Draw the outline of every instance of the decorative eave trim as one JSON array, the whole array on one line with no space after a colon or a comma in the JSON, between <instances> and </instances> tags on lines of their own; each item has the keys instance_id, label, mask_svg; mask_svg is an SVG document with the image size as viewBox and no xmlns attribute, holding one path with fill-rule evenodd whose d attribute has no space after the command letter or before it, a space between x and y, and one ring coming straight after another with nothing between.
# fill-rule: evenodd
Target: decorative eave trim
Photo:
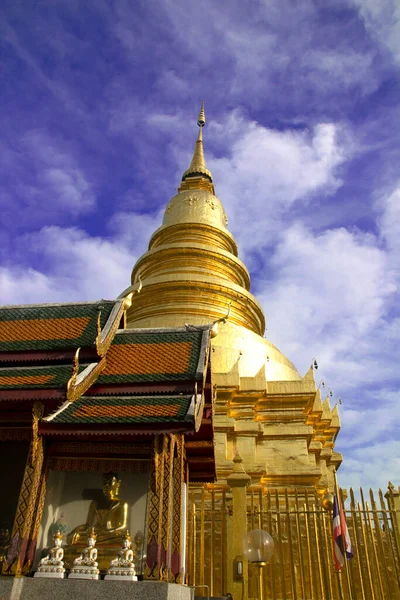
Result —
<instances>
[{"instance_id":1,"label":"decorative eave trim","mask_svg":"<svg viewBox=\"0 0 400 600\"><path fill-rule=\"evenodd\" d=\"M101 302L106 302L110 303L113 300L105 300L103 299L98 301L82 301L72 302L50 303L42 303L9 305L1 305L0 311L5 310L11 309L15 309L38 308L38 306L43 307L47 307L80 306L84 306L95 305Z\"/></svg>"},{"instance_id":2,"label":"decorative eave trim","mask_svg":"<svg viewBox=\"0 0 400 600\"><path fill-rule=\"evenodd\" d=\"M103 329L101 329L101 310L98 314L97 327L96 348L99 356L103 357L106 353L112 342L115 334L118 330L121 319L127 309L131 307L133 295L140 292L142 288L142 281L139 275L138 277L138 281L135 285L133 290L123 298L119 298L115 304Z\"/></svg>"},{"instance_id":3,"label":"decorative eave trim","mask_svg":"<svg viewBox=\"0 0 400 600\"><path fill-rule=\"evenodd\" d=\"M100 437L109 438L115 441L117 437L132 436L134 437L138 435L149 436L153 436L157 434L179 433L184 434L189 434L193 432L193 425L188 423L160 423L148 424L141 426L137 424L133 424L130 428L116 424L108 425L102 428L98 425L75 426L68 424L49 423L49 416L39 422L39 434L44 436L48 435L60 437L67 437L73 439L77 438L96 437ZM54 418L61 410L50 416ZM61 409L67 408L65 404Z\"/></svg>"},{"instance_id":4,"label":"decorative eave trim","mask_svg":"<svg viewBox=\"0 0 400 600\"><path fill-rule=\"evenodd\" d=\"M106 365L106 358L104 357L97 363L91 363L79 374L79 356L80 348L75 353L73 372L67 384L66 398L68 403L75 401L82 396L97 379L100 374L104 369Z\"/></svg>"},{"instance_id":5,"label":"decorative eave trim","mask_svg":"<svg viewBox=\"0 0 400 600\"><path fill-rule=\"evenodd\" d=\"M195 405L194 410L195 408L194 417L195 429L196 433L200 429L202 422L204 408L205 400L204 392L201 394L196 393L196 395L192 398L195 398Z\"/></svg>"},{"instance_id":6,"label":"decorative eave trim","mask_svg":"<svg viewBox=\"0 0 400 600\"><path fill-rule=\"evenodd\" d=\"M74 355L76 351L75 349L57 349L51 350L39 350L4 352L0 352L0 363L1 367L13 367L16 365L8 363L43 363L58 364L62 361L69 361ZM97 359L98 355L95 348L86 346L81 348L81 354L83 354L87 363ZM45 365L37 365L41 367Z\"/></svg>"},{"instance_id":7,"label":"decorative eave trim","mask_svg":"<svg viewBox=\"0 0 400 600\"><path fill-rule=\"evenodd\" d=\"M203 386L204 386L208 368L208 360L210 348L210 329L203 330L201 341L201 347L195 376L196 380L202 380Z\"/></svg>"},{"instance_id":8,"label":"decorative eave trim","mask_svg":"<svg viewBox=\"0 0 400 600\"><path fill-rule=\"evenodd\" d=\"M36 389L22 389L0 390L0 402L5 401L26 402L24 401L47 400L63 400L65 397L65 389L58 388L50 389L43 389L40 388Z\"/></svg>"},{"instance_id":9,"label":"decorative eave trim","mask_svg":"<svg viewBox=\"0 0 400 600\"><path fill-rule=\"evenodd\" d=\"M114 306L103 329L101 329L101 309L98 313L97 324L96 349L98 354L101 358L106 354L113 340L115 334L119 327L120 322L125 310L125 300L118 300Z\"/></svg>"},{"instance_id":10,"label":"decorative eave trim","mask_svg":"<svg viewBox=\"0 0 400 600\"><path fill-rule=\"evenodd\" d=\"M118 383L109 384L105 383L92 385L85 395L92 397L105 396L133 395L131 396L158 394L172 394L183 393L187 395L194 392L196 384L195 380L188 380L186 381L164 382L150 382L146 383L142 382L116 384Z\"/></svg>"}]
</instances>

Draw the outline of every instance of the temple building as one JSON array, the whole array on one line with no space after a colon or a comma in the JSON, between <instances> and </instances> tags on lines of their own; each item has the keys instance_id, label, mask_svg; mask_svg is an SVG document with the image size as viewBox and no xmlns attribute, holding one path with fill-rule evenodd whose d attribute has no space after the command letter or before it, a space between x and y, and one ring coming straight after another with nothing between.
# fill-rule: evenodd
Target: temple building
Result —
<instances>
[{"instance_id":1,"label":"temple building","mask_svg":"<svg viewBox=\"0 0 400 600\"><path fill-rule=\"evenodd\" d=\"M27 576L40 572L41 579L32 578L32 585L43 586L51 556L65 557L58 572L81 577L85 553L96 545L97 565L101 578L113 564L112 577L120 577L121 545L136 564L128 566L133 579L188 585L214 597L230 592L235 598L265 598L355 598L396 597L400 558L400 492L390 485L386 504L380 492L380 513L376 503L357 505L351 490L350 530L361 558L342 580L333 576L331 550L331 511L337 470L343 458L334 448L340 424L337 406L332 407L315 383L313 358L306 374L300 374L293 365L265 336L265 318L262 307L250 291L250 274L238 255L238 249L206 163L203 146L204 103L198 118L199 131L191 163L183 175L177 194L167 204L161 226L152 234L148 249L133 267L131 284L116 300L0 307L0 464L7 491L0 499L0 573L5 576ZM268 566L259 559L259 580L244 554L243 541L248 531L269 530L276 547ZM0 596L7 587L1 577Z\"/></svg>"}]
</instances>

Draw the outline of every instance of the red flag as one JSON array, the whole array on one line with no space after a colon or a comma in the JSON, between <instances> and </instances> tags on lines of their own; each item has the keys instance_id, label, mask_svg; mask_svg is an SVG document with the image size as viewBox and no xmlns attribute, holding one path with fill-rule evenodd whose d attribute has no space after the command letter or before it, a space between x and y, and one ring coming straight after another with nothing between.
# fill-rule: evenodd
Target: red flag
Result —
<instances>
[{"instance_id":1,"label":"red flag","mask_svg":"<svg viewBox=\"0 0 400 600\"><path fill-rule=\"evenodd\" d=\"M344 565L345 558L350 559L354 556L345 518L344 512L342 504L335 494L334 496L333 513L333 552L335 568L338 572ZM343 543L344 541L345 548L343 548Z\"/></svg>"}]
</instances>

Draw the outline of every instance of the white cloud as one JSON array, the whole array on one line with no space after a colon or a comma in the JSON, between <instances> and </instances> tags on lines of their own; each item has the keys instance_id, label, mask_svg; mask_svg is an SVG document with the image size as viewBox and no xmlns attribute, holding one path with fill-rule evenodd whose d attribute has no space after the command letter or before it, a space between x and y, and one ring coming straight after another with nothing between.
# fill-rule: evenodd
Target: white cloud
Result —
<instances>
[{"instance_id":1,"label":"white cloud","mask_svg":"<svg viewBox=\"0 0 400 600\"><path fill-rule=\"evenodd\" d=\"M20 248L19 263L0 268L0 303L5 304L91 300L104 297L111 299L116 297L129 285L132 267L142 250L143 237L148 238L155 221L151 222L151 216L130 215L130 219L125 220L125 230L119 239L106 239L99 237L91 237L83 231L75 228L46 227L38 232L23 236L16 241ZM23 253L36 258L43 267L35 269L23 267ZM127 240L129 225L134 224L131 231L132 239Z\"/></svg>"},{"instance_id":2,"label":"white cloud","mask_svg":"<svg viewBox=\"0 0 400 600\"><path fill-rule=\"evenodd\" d=\"M342 126L330 123L321 123L312 130L287 130L283 131L268 129L254 122L247 121L237 114L235 119L230 118L223 130L228 131L228 142L232 142L231 158L208 160L217 186L217 193L226 207L230 222L230 228L238 238L241 250L246 254L249 250L260 249L272 243L281 227L283 215L295 204L307 205L312 197L318 192L322 201L324 196L332 194L341 184L338 168L349 156L353 150L348 142Z\"/></svg>"},{"instance_id":3,"label":"white cloud","mask_svg":"<svg viewBox=\"0 0 400 600\"><path fill-rule=\"evenodd\" d=\"M378 88L379 81L373 68L374 53L372 51L368 52L358 52L347 47L339 47L332 49L310 49L301 60L302 67L306 70L307 74L306 76L310 84L317 87L322 91L329 92L335 86L340 86L349 89L357 87L362 90L363 94L371 94Z\"/></svg>"},{"instance_id":4,"label":"white cloud","mask_svg":"<svg viewBox=\"0 0 400 600\"><path fill-rule=\"evenodd\" d=\"M218 2L205 0L200 7L195 0L186 0L184 4L171 0L153 0L149 5L148 11L158 40L156 60L162 61L163 70L157 74L155 88L162 88L168 98L174 92L186 97L201 97L205 91L217 102L228 97L231 102L261 107L271 102L276 106L291 104L316 103L324 96L323 106L335 106L343 90L356 90L363 95L376 89L379 84L379 77L372 65L374 54L365 47L359 29L342 34L343 23L340 19L321 24L321 12L314 2L305 0L295 5L289 0L254 1L250 12L242 2ZM128 59L135 61L141 56L145 64L149 54L154 53L154 45L129 2L119 2L109 19L115 36L128 52ZM207 14L207 27L199 31L198 21L202 14ZM179 77L183 73L190 86L189 90Z\"/></svg>"},{"instance_id":5,"label":"white cloud","mask_svg":"<svg viewBox=\"0 0 400 600\"><path fill-rule=\"evenodd\" d=\"M78 165L73 153L63 141L54 139L45 131L34 130L27 133L21 141L21 145L27 157L36 167L37 179L32 181L37 190L37 194L41 202L47 201L50 212L55 206L62 210L67 210L75 214L84 213L93 208L95 203L95 196L85 174Z\"/></svg>"},{"instance_id":6,"label":"white cloud","mask_svg":"<svg viewBox=\"0 0 400 600\"><path fill-rule=\"evenodd\" d=\"M385 46L392 54L395 61L400 63L400 5L398 0L353 0L355 5L359 8L360 13L366 25L372 36L377 38L381 44Z\"/></svg>"},{"instance_id":7,"label":"white cloud","mask_svg":"<svg viewBox=\"0 0 400 600\"><path fill-rule=\"evenodd\" d=\"M31 268L24 268L20 266L15 266L11 267L0 267L0 304L19 304L49 302L60 302L68 300L66 292L64 288L60 286L58 281L52 281L52 278L43 273Z\"/></svg>"},{"instance_id":8,"label":"white cloud","mask_svg":"<svg viewBox=\"0 0 400 600\"><path fill-rule=\"evenodd\" d=\"M310 348L329 377L340 385L353 386L364 383L371 377L377 376L376 372L368 372L369 362L357 363L361 355L367 355L373 352L373 333L384 325L386 315L386 303L390 301L396 290L385 252L376 246L377 240L370 234L349 231L344 228L329 230L319 234L314 234L298 223L283 231L280 241L270 259L271 276L266 281L258 280L259 297L264 307L269 325L268 334L274 342L278 340L288 354L303 371L308 368L312 357L304 355L304 348Z\"/></svg>"},{"instance_id":9,"label":"white cloud","mask_svg":"<svg viewBox=\"0 0 400 600\"><path fill-rule=\"evenodd\" d=\"M400 183L391 191L387 194L377 203L377 207L381 212L380 218L378 220L381 235L385 241L390 252L393 258L397 260L397 265L400 269Z\"/></svg>"},{"instance_id":10,"label":"white cloud","mask_svg":"<svg viewBox=\"0 0 400 600\"><path fill-rule=\"evenodd\" d=\"M397 485L400 480L400 441L394 439L364 446L345 454L345 459L341 468L338 473L340 485L345 488L352 487L356 489L360 486L364 487L364 492L370 487L374 489L379 488L385 493L389 480Z\"/></svg>"},{"instance_id":11,"label":"white cloud","mask_svg":"<svg viewBox=\"0 0 400 600\"><path fill-rule=\"evenodd\" d=\"M94 187L83 168L79 164L78 153L75 147L62 138L50 135L46 129L30 130L20 137L16 135L12 146L3 143L0 148L3 160L0 169L0 174L3 184L3 189L0 193L0 203L2 207L2 225L10 231L21 230L31 230L49 223L53 224L59 222L64 218L70 221L92 210L96 203L96 199Z\"/></svg>"},{"instance_id":12,"label":"white cloud","mask_svg":"<svg viewBox=\"0 0 400 600\"><path fill-rule=\"evenodd\" d=\"M162 223L162 219L165 207L163 207L154 214L140 214L129 212L119 212L114 214L109 224L109 228L113 233L119 243L130 249L136 255L144 253L147 249L151 236L154 232Z\"/></svg>"},{"instance_id":13,"label":"white cloud","mask_svg":"<svg viewBox=\"0 0 400 600\"><path fill-rule=\"evenodd\" d=\"M45 188L49 189L52 194L52 202L56 202L57 205L70 208L72 212L84 212L92 207L94 203L94 198L88 183L83 174L78 168L58 168L50 167L39 175L39 179Z\"/></svg>"}]
</instances>

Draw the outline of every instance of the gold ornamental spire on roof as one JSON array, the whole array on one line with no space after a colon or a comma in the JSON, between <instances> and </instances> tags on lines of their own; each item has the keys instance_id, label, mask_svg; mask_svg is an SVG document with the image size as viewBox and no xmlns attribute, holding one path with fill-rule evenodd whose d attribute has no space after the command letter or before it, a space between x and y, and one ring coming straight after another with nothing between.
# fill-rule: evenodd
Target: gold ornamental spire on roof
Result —
<instances>
[{"instance_id":1,"label":"gold ornamental spire on roof","mask_svg":"<svg viewBox=\"0 0 400 600\"><path fill-rule=\"evenodd\" d=\"M212 183L212 174L206 167L203 144L202 133L202 129L206 123L204 107L204 102L203 100L197 122L199 127L199 131L192 160L190 166L184 173L181 180L184 181L190 177L197 177L202 176L207 178Z\"/></svg>"}]
</instances>

